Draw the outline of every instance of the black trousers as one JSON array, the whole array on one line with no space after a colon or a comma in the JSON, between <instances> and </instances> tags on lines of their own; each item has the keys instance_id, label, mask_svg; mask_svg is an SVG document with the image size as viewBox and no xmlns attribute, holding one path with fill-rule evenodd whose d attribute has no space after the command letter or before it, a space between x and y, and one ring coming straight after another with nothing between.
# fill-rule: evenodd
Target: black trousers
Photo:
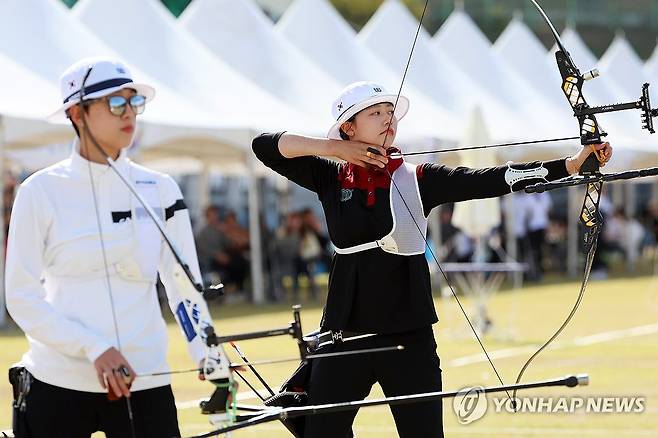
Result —
<instances>
[{"instance_id":1,"label":"black trousers","mask_svg":"<svg viewBox=\"0 0 658 438\"><path fill-rule=\"evenodd\" d=\"M431 327L410 332L392 335L381 335L322 348L320 352L343 351L382 347L394 345L403 345L406 349L399 351L317 359L313 361L308 392L310 404L332 403L364 399L370 392L373 385L378 382L386 396L394 396L436 391L442 390L440 362L436 352L436 346ZM443 438L442 409L442 402L438 400L390 407L400 438ZM351 426L358 411L306 416L304 438L352 438Z\"/></svg>"},{"instance_id":2,"label":"black trousers","mask_svg":"<svg viewBox=\"0 0 658 438\"><path fill-rule=\"evenodd\" d=\"M126 398L122 398L116 401L108 401L106 393L94 393L77 391L54 386L34 379L26 400L26 410L23 418L26 429L25 433L15 438L89 438L95 431L104 431L107 438L132 438ZM132 392L130 399L133 415L136 438L169 438L180 437L173 393L170 386Z\"/></svg>"}]
</instances>

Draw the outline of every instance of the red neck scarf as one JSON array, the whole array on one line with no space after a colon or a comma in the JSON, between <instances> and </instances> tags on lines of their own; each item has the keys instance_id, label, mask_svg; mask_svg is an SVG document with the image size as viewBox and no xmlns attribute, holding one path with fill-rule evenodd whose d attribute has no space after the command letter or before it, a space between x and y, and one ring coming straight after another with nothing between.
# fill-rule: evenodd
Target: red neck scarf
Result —
<instances>
[{"instance_id":1,"label":"red neck scarf","mask_svg":"<svg viewBox=\"0 0 658 438\"><path fill-rule=\"evenodd\" d=\"M359 189L367 192L367 206L372 206L375 202L375 192L377 188L389 189L390 185L390 178L386 171L392 175L394 171L402 165L403 161L402 157L394 159L389 158L385 169L368 169L351 163L347 163L342 166L338 176L342 189ZM387 151L388 155L397 152L401 151L394 147L390 147Z\"/></svg>"}]
</instances>

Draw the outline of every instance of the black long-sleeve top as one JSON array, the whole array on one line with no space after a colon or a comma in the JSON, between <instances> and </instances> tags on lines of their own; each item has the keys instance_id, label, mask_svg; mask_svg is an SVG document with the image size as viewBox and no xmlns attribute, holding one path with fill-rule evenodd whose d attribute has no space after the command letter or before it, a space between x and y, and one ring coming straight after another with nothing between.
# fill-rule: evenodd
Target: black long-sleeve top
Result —
<instances>
[{"instance_id":1,"label":"black long-sleeve top","mask_svg":"<svg viewBox=\"0 0 658 438\"><path fill-rule=\"evenodd\" d=\"M328 296L321 325L323 329L376 333L397 333L428 326L438 321L432 298L429 269L424 255L404 256L393 254L376 248L352 254L335 254L330 267ZM255 154L266 166L299 185L316 193L323 207L330 237L337 247L344 248L380 239L389 233L393 225L389 197L390 179L386 173L312 156L286 158L279 152L278 141L283 133L261 135L253 140L252 146ZM417 177L424 210L426 215L435 207L445 203L502 196L511 191L504 177L507 166L473 169L464 167L450 168L443 165L427 163L417 166ZM564 159L550 161L514 164L515 169L537 168L542 164L548 171L547 180L555 180L568 176ZM514 184L514 190L519 190L540 180L536 179ZM401 165L401 160L389 160L389 172Z\"/></svg>"}]
</instances>

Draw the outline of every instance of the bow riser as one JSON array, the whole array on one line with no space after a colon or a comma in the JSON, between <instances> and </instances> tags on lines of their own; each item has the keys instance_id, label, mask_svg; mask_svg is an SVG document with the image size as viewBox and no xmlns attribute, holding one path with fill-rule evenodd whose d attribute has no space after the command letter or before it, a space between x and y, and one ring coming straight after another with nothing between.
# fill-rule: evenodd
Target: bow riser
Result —
<instances>
[{"instance_id":1,"label":"bow riser","mask_svg":"<svg viewBox=\"0 0 658 438\"><path fill-rule=\"evenodd\" d=\"M213 322L208 306L202 295L192 284L180 265L176 265L173 269L173 277L182 300L177 309L177 318L188 340L193 339L197 334L202 339L206 349L203 370L204 377L222 390L226 399L228 399L228 394L234 386L231 374L230 363L222 346L218 341ZM194 333L189 333L191 328Z\"/></svg>"}]
</instances>

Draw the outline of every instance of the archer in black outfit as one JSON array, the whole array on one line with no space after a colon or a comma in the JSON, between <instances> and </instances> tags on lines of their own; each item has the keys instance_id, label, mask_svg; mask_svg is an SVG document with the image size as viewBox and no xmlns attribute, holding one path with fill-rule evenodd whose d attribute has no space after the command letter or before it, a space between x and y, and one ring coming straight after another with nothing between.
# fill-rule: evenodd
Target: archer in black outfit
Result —
<instances>
[{"instance_id":1,"label":"archer in black outfit","mask_svg":"<svg viewBox=\"0 0 658 438\"><path fill-rule=\"evenodd\" d=\"M442 390L441 370L431 325L438 321L433 302L428 265L424 255L399 255L375 248L348 254L336 254L331 262L328 295L320 330L378 334L372 337L325 347L321 352L371 348L401 344L406 348L402 351L313 360L308 391L310 404L358 400L367 397L374 382L379 382L386 396L403 395ZM311 138L282 133L261 135L253 140L253 152L266 166L303 187L316 193L323 207L331 240L337 248L347 248L380 239L392 230L393 216L390 200L391 177L403 163L403 158L387 159L397 150L391 146L399 120L407 109L400 102L393 115L394 96L385 94L381 88L368 83L358 83L346 88L334 107L337 123L326 139ZM427 163L414 168L425 218L434 207L446 203L501 196L511 192L505 177L508 166L481 169L453 168ZM400 437L443 437L441 401L391 407ZM351 427L356 412L307 416L304 438L339 438L352 436ZM589 154L582 152L573 158L513 165L515 169L546 169L548 181L563 178L574 172ZM540 180L534 177L515 184L512 189L519 190ZM340 157L348 163L340 163L322 157ZM336 125L342 140L335 139ZM377 150L382 156L369 152L368 148Z\"/></svg>"}]
</instances>

